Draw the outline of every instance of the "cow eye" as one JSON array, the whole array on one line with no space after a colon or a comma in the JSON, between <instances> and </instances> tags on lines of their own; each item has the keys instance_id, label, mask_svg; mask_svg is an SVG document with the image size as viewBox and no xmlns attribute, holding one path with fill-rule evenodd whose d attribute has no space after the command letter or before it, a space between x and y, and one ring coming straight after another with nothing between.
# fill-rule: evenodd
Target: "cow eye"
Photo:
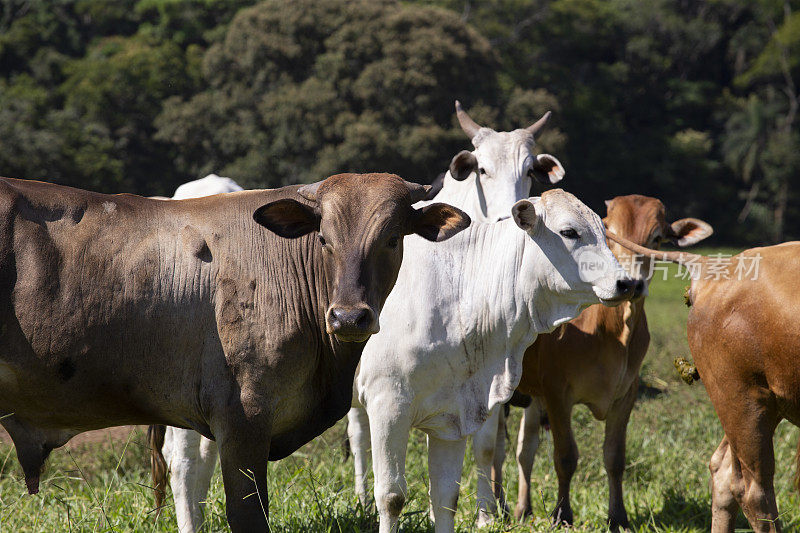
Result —
<instances>
[{"instance_id":1,"label":"cow eye","mask_svg":"<svg viewBox=\"0 0 800 533\"><path fill-rule=\"evenodd\" d=\"M327 242L321 233L317 235L319 236L318 237L319 241L322 246L326 246Z\"/></svg>"},{"instance_id":2,"label":"cow eye","mask_svg":"<svg viewBox=\"0 0 800 533\"><path fill-rule=\"evenodd\" d=\"M483 168L479 168L478 171L479 169L479 174L482 175L486 175L486 170Z\"/></svg>"},{"instance_id":3,"label":"cow eye","mask_svg":"<svg viewBox=\"0 0 800 533\"><path fill-rule=\"evenodd\" d=\"M561 230L560 233L564 238L570 239L574 240L579 238L579 235L577 231L571 228L566 228L568 229Z\"/></svg>"},{"instance_id":4,"label":"cow eye","mask_svg":"<svg viewBox=\"0 0 800 533\"><path fill-rule=\"evenodd\" d=\"M394 249L398 246L400 237L396 235L392 237L387 241L387 246L390 248Z\"/></svg>"}]
</instances>

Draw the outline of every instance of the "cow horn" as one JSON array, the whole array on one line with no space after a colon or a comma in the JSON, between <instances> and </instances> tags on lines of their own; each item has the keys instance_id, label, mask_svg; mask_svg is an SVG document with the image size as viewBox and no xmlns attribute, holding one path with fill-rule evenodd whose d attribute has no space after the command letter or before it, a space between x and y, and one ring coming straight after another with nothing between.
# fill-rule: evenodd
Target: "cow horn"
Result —
<instances>
[{"instance_id":1,"label":"cow horn","mask_svg":"<svg viewBox=\"0 0 800 533\"><path fill-rule=\"evenodd\" d=\"M302 186L297 191L298 194L307 200L312 201L317 201L317 196L318 190L320 186L324 180Z\"/></svg>"},{"instance_id":2,"label":"cow horn","mask_svg":"<svg viewBox=\"0 0 800 533\"><path fill-rule=\"evenodd\" d=\"M526 129L528 131L532 134L536 134L542 129L549 119L552 113L551 111L547 111L540 119Z\"/></svg>"},{"instance_id":3,"label":"cow horn","mask_svg":"<svg viewBox=\"0 0 800 533\"><path fill-rule=\"evenodd\" d=\"M423 185L407 181L403 180L411 196L411 202L415 203L419 201L425 200L429 192L433 188L429 185Z\"/></svg>"},{"instance_id":4,"label":"cow horn","mask_svg":"<svg viewBox=\"0 0 800 533\"><path fill-rule=\"evenodd\" d=\"M468 136L472 140L481 128L481 126L474 122L471 118L463 109L459 101L455 100L455 107L458 120L463 130Z\"/></svg>"}]
</instances>

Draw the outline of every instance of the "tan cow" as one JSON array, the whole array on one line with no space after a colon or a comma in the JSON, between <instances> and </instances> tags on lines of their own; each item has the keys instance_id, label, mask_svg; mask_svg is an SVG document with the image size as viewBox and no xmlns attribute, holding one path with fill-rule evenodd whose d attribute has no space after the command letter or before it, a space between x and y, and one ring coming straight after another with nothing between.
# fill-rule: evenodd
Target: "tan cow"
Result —
<instances>
[{"instance_id":1,"label":"tan cow","mask_svg":"<svg viewBox=\"0 0 800 533\"><path fill-rule=\"evenodd\" d=\"M400 270L404 236L414 232L431 241L442 241L468 226L469 217L445 203L413 208L429 189L388 174L341 174L312 185L239 192L187 200L162 201L130 195L106 195L40 182L0 178L0 421L13 439L29 492L37 493L41 468L50 451L82 431L124 424L164 424L193 429L218 442L230 527L233 532L264 531L267 527L267 460L282 459L342 418L350 407L353 378L366 340L379 330L379 314Z\"/></svg>"},{"instance_id":2,"label":"tan cow","mask_svg":"<svg viewBox=\"0 0 800 533\"><path fill-rule=\"evenodd\" d=\"M781 530L773 483L775 465L772 439L775 428L782 418L800 426L800 329L797 318L800 314L800 297L797 290L796 278L800 267L800 241L747 250L721 264L716 258L671 252L665 259L684 264L700 265L688 295L688 302L691 306L687 326L689 344L695 364L724 429L725 436L710 460L712 499L712 532L732 532L738 506L742 508L753 530L759 532L776 532ZM608 236L639 253L662 254L639 247L616 236Z\"/></svg>"},{"instance_id":3,"label":"tan cow","mask_svg":"<svg viewBox=\"0 0 800 533\"><path fill-rule=\"evenodd\" d=\"M595 418L605 421L604 460L610 491L608 520L612 530L630 527L622 496L622 479L625 463L625 441L628 419L636 398L640 367L647 350L650 339L644 307L644 298L638 298L613 308L597 305L590 306L576 318L548 334L540 335L525 354L522 377L517 390L539 398L526 411L521 424L517 452L519 464L519 491L515 515L519 518L530 513L530 479L532 464L538 445L540 423L545 407L552 427L555 466L559 482L558 503L553 515L555 521L571 524L573 520L569 494L570 483L577 466L578 452L571 425L571 414L574 405L580 403L588 406ZM700 219L686 218L667 224L664 205L658 199L632 194L607 201L607 216L603 222L608 229L635 242L653 247L666 240L682 247L696 243L712 234L712 228ZM636 256L617 244L611 243L612 251L634 277L645 278L650 271L650 259Z\"/></svg>"}]
</instances>

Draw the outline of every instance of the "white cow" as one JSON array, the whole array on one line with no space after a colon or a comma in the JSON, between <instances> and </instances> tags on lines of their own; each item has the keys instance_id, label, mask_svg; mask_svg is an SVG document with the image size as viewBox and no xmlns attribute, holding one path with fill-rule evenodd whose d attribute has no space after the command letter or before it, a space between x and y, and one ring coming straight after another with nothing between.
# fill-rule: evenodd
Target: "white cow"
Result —
<instances>
[{"instance_id":1,"label":"white cow","mask_svg":"<svg viewBox=\"0 0 800 533\"><path fill-rule=\"evenodd\" d=\"M414 237L404 240L404 260L395 287L383 308L381 330L367 342L355 382L354 405L363 407L367 413L381 532L395 531L406 496L405 457L410 428L415 427L428 433L431 506L437 532L452 531L467 436L481 428L494 408L509 400L520 379L523 353L536 337L577 316L582 309L599 301L611 305L631 297L636 283L621 267L606 244L604 227L599 217L570 193L557 189L514 203L510 218L493 224L474 223L460 235L435 248ZM363 447L367 439L360 438L352 444Z\"/></svg>"},{"instance_id":2,"label":"white cow","mask_svg":"<svg viewBox=\"0 0 800 533\"><path fill-rule=\"evenodd\" d=\"M534 178L541 182L553 184L562 179L565 171L556 158L547 154L535 155L532 151L535 145L534 137L549 119L549 112L531 126L509 132L498 132L476 124L456 101L457 117L462 128L471 140L475 148L474 152L462 151L453 158L435 200L439 202L448 202L466 211L474 221L495 221L509 215L511 207L517 200L527 197ZM171 484L175 500L178 527L181 533L195 533L204 521L200 502L206 498L217 457L216 446L213 442L190 430L167 428L163 450L171 472ZM357 479L365 479L368 458L354 451ZM361 430L351 417L351 438L358 439ZM185 188L191 190L190 185L204 181L199 180L179 187L175 197ZM364 482L357 483L357 487L365 487ZM431 202L421 202L417 207Z\"/></svg>"},{"instance_id":3,"label":"white cow","mask_svg":"<svg viewBox=\"0 0 800 533\"><path fill-rule=\"evenodd\" d=\"M440 186L435 200L449 203L465 211L474 222L494 222L508 217L514 203L529 196L533 178L544 184L555 184L563 178L565 173L559 161L550 154L534 155L535 136L545 125L552 113L548 112L531 126L507 132L500 132L478 125L462 108L460 102L456 101L456 112L460 125L475 147L474 152L462 151L453 158ZM498 430L503 430L498 408L492 411L484 427L473 436L478 479L479 526L490 521L496 513L496 505L492 483L491 469L495 452L495 437ZM369 448L368 417L362 408L353 408L348 414L348 435L352 446L355 470L355 489L363 505L368 505L369 454L360 452ZM421 202L418 206L430 202Z\"/></svg>"},{"instance_id":4,"label":"white cow","mask_svg":"<svg viewBox=\"0 0 800 533\"><path fill-rule=\"evenodd\" d=\"M175 501L179 531L196 531L202 523L203 518L200 502L205 499L218 456L216 443L204 437L192 430L167 427L164 439L163 454L171 474L173 492ZM187 199L244 190L233 179L211 174L206 177L182 184L176 190L172 199Z\"/></svg>"}]
</instances>

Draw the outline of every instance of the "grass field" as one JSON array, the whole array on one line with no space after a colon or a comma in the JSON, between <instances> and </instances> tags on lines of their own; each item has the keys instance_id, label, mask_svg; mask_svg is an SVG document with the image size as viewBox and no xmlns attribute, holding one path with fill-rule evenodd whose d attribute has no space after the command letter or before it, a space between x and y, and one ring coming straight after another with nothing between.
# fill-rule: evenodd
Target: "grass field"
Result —
<instances>
[{"instance_id":1,"label":"grass field","mask_svg":"<svg viewBox=\"0 0 800 533\"><path fill-rule=\"evenodd\" d=\"M687 310L682 295L687 281L674 278L674 265L666 281L654 280L646 306L653 339L641 373L647 393L641 394L629 424L625 500L632 524L637 531L702 532L710 529L710 499L707 462L723 433L701 383L689 387L680 380L671 363L676 356L689 356L685 332ZM47 466L39 495L27 497L21 471L11 447L0 445L0 531L174 531L174 510L168 507L155 522L144 433L135 430L127 440L59 449L54 451ZM270 520L274 531L364 532L377 530L377 514L359 507L353 491L352 460L344 461L344 420L288 459L270 465ZM593 419L587 409L579 405L574 413L574 425L581 456L573 483L572 500L577 531L604 531L608 493L601 452L603 425ZM547 516L555 505L556 479L551 460L552 442L548 433L543 439L533 473L535 519L522 525L509 520L482 531L545 531L551 528ZM414 432L408 449L407 476L410 495L402 521L404 532L433 531L427 516L427 482L424 434ZM784 525L788 531L800 529L798 498L791 485L798 430L784 422L779 426L775 439L777 471L775 483ZM474 527L476 475L468 449L458 513L458 531L472 531ZM205 513L213 531L226 530L221 476L217 470ZM505 469L505 485L513 507L517 483L511 443ZM511 442L515 443L520 411L513 408L509 428ZM746 521L740 515L739 528L749 531ZM702 253L724 253L732 250L706 249Z\"/></svg>"}]
</instances>

